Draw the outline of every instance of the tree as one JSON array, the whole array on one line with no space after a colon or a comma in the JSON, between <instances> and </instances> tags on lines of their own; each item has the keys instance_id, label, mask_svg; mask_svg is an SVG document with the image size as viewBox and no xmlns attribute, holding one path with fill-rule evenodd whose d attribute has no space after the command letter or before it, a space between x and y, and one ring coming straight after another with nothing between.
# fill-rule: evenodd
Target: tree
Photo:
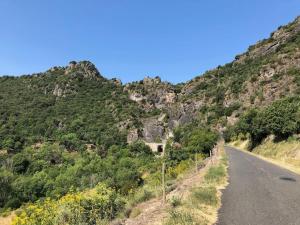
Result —
<instances>
[{"instance_id":1,"label":"tree","mask_svg":"<svg viewBox=\"0 0 300 225\"><path fill-rule=\"evenodd\" d=\"M135 142L129 145L129 150L132 155L133 153L133 156L153 156L153 152L151 150L149 146L148 146L144 143L140 141L136 141L138 142Z\"/></svg>"},{"instance_id":2,"label":"tree","mask_svg":"<svg viewBox=\"0 0 300 225\"><path fill-rule=\"evenodd\" d=\"M285 138L296 132L297 132L299 124L299 114L297 113L299 109L299 103L294 101L292 100L294 99L286 99L284 100L277 101L272 104L272 105L268 107L261 113L261 117L263 118L265 127L266 127L268 133L273 134L278 138Z\"/></svg>"}]
</instances>

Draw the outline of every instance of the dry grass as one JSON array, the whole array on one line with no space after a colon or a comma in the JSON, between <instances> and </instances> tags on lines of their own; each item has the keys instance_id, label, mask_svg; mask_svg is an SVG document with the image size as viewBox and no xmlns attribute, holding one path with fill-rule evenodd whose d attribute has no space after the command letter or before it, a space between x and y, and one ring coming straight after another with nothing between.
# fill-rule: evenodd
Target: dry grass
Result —
<instances>
[{"instance_id":1,"label":"dry grass","mask_svg":"<svg viewBox=\"0 0 300 225\"><path fill-rule=\"evenodd\" d=\"M214 165L211 166L205 173L202 180L198 184L198 185L191 189L186 197L182 199L181 203L179 206L171 208L169 214L170 214L169 218L165 221L165 225L179 225L183 224L188 225L208 225L215 224L217 220L217 212L221 205L221 190L224 189L227 184L227 160L222 148L222 156L219 156Z\"/></svg>"},{"instance_id":2,"label":"dry grass","mask_svg":"<svg viewBox=\"0 0 300 225\"><path fill-rule=\"evenodd\" d=\"M249 140L237 140L232 142L231 142L227 145L231 146L239 148L239 149L247 151L249 143Z\"/></svg>"},{"instance_id":3,"label":"dry grass","mask_svg":"<svg viewBox=\"0 0 300 225\"><path fill-rule=\"evenodd\" d=\"M248 141L237 141L229 143L230 146L236 147L247 152L248 153L258 157L264 160L294 172L300 174L300 142L296 140L290 140L273 143L272 139L268 138L260 145L254 148L252 152L247 151L247 147Z\"/></svg>"},{"instance_id":4,"label":"dry grass","mask_svg":"<svg viewBox=\"0 0 300 225\"><path fill-rule=\"evenodd\" d=\"M15 215L13 211L10 215L6 216L0 216L0 224L3 225L11 225L13 219Z\"/></svg>"}]
</instances>

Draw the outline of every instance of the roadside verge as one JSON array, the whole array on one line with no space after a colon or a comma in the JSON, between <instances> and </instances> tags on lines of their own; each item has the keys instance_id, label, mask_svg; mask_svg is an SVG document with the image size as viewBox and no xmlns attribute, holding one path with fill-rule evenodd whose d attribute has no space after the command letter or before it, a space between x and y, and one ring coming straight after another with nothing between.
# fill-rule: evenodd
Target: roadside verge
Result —
<instances>
[{"instance_id":1,"label":"roadside verge","mask_svg":"<svg viewBox=\"0 0 300 225\"><path fill-rule=\"evenodd\" d=\"M224 143L220 142L215 148L213 157L206 159L205 166L197 171L193 170L178 183L176 189L167 194L167 203L163 206L160 198L153 199L149 201L137 205L135 210L139 211L139 215L134 218L127 219L123 224L130 225L174 225L189 224L212 225L217 221L217 212L221 205L221 190L224 189L227 184L227 158L224 151Z\"/></svg>"},{"instance_id":2,"label":"roadside verge","mask_svg":"<svg viewBox=\"0 0 300 225\"><path fill-rule=\"evenodd\" d=\"M232 147L251 155L273 164L293 172L297 174L300 174L300 159L297 159L295 155L297 155L295 147L295 145L299 145L300 148L300 143L294 143L286 141L286 142L277 143L273 143L269 141L265 142L253 149L253 151L251 152L247 150L247 145L248 141L246 140L244 141L239 141L231 142L226 144L227 146Z\"/></svg>"}]
</instances>

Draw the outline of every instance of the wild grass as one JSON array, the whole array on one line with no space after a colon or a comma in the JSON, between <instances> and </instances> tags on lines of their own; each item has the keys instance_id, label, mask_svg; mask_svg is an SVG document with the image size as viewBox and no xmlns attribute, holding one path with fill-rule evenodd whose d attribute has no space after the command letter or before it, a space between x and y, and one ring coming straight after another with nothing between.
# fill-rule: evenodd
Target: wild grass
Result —
<instances>
[{"instance_id":1,"label":"wild grass","mask_svg":"<svg viewBox=\"0 0 300 225\"><path fill-rule=\"evenodd\" d=\"M141 212L140 212L138 207L136 207L138 204L144 202L153 198L154 196L155 198L155 191L153 188L146 186L143 187L130 195L127 199L127 203L123 212L124 213L119 216L124 217L134 217L138 216Z\"/></svg>"},{"instance_id":2,"label":"wild grass","mask_svg":"<svg viewBox=\"0 0 300 225\"><path fill-rule=\"evenodd\" d=\"M156 197L160 197L162 195L161 180L161 174L162 173L159 172L146 176L145 181L145 185L139 189L135 190L134 192L130 193L126 199L127 203L123 212L118 216L121 218L133 218L138 216L141 212L140 207L140 203L142 203L152 199ZM168 193L176 189L178 180L182 179L186 174L191 172L195 167L195 162L189 159L182 161L177 165L173 167L169 167L166 173L166 192ZM182 203L181 198L174 196L169 202L172 208L178 208ZM198 159L198 166L203 160L203 156L199 154Z\"/></svg>"},{"instance_id":3,"label":"wild grass","mask_svg":"<svg viewBox=\"0 0 300 225\"><path fill-rule=\"evenodd\" d=\"M136 217L142 213L141 209L137 208L136 208L132 209L132 210L130 214L130 218L135 218Z\"/></svg>"},{"instance_id":4,"label":"wild grass","mask_svg":"<svg viewBox=\"0 0 300 225\"><path fill-rule=\"evenodd\" d=\"M266 158L270 159L277 164L298 173L300 173L300 141L296 139L290 138L290 139L283 141L279 142L275 142L271 140L267 140L253 150L253 153L257 154Z\"/></svg>"},{"instance_id":5,"label":"wild grass","mask_svg":"<svg viewBox=\"0 0 300 225\"><path fill-rule=\"evenodd\" d=\"M228 160L224 153L218 160L218 162L207 170L200 184L196 187L191 190L189 195L184 199L180 199L180 205L177 201L177 199L171 201L171 208L169 217L164 224L167 225L210 225L215 223L217 219L217 211L221 204L221 194L220 189L226 185L227 181L227 169Z\"/></svg>"},{"instance_id":6,"label":"wild grass","mask_svg":"<svg viewBox=\"0 0 300 225\"><path fill-rule=\"evenodd\" d=\"M181 199L179 197L175 196L173 196L170 201L170 205L174 208L175 208L181 205L182 203Z\"/></svg>"},{"instance_id":7,"label":"wild grass","mask_svg":"<svg viewBox=\"0 0 300 225\"><path fill-rule=\"evenodd\" d=\"M252 154L265 160L290 170L296 173L300 173L300 143L299 139L291 137L287 140L281 141L276 143L271 136L270 136L261 143L260 145L253 149L251 153L247 151L246 145L247 145L248 141L246 140L243 141L239 140L229 143L229 145L236 147L239 149L244 150L251 154Z\"/></svg>"},{"instance_id":8,"label":"wild grass","mask_svg":"<svg viewBox=\"0 0 300 225\"><path fill-rule=\"evenodd\" d=\"M196 220L191 214L191 213L178 210L172 210L170 213L170 217L168 221L164 224L167 225L201 225Z\"/></svg>"},{"instance_id":9,"label":"wild grass","mask_svg":"<svg viewBox=\"0 0 300 225\"><path fill-rule=\"evenodd\" d=\"M216 206L218 202L217 191L216 187L210 186L206 187L201 187L194 189L191 195L191 200L193 204L201 204L213 206Z\"/></svg>"},{"instance_id":10,"label":"wild grass","mask_svg":"<svg viewBox=\"0 0 300 225\"><path fill-rule=\"evenodd\" d=\"M218 183L224 178L226 174L226 170L224 165L220 164L221 165L215 166L210 168L204 178L207 183Z\"/></svg>"}]
</instances>

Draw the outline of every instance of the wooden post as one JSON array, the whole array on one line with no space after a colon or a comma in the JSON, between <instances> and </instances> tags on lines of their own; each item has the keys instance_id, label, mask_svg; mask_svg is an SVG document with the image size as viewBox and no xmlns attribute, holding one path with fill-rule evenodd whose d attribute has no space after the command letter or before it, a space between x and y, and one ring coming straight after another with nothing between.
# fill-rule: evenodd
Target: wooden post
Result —
<instances>
[{"instance_id":1,"label":"wooden post","mask_svg":"<svg viewBox=\"0 0 300 225\"><path fill-rule=\"evenodd\" d=\"M195 167L197 173L198 171L198 166L197 153L195 155Z\"/></svg>"},{"instance_id":2,"label":"wooden post","mask_svg":"<svg viewBox=\"0 0 300 225\"><path fill-rule=\"evenodd\" d=\"M164 206L166 202L166 195L165 180L165 162L163 162L162 167L162 188L163 194L162 192L163 196L162 203Z\"/></svg>"}]
</instances>

